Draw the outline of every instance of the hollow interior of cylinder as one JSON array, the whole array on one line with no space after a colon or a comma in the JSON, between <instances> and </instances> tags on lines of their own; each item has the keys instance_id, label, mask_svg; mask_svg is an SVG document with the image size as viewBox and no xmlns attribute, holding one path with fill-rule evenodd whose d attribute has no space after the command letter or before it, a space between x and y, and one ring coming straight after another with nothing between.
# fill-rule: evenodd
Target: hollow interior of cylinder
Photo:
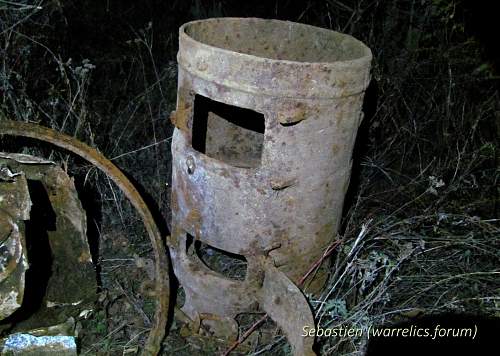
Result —
<instances>
[{"instance_id":1,"label":"hollow interior of cylinder","mask_svg":"<svg viewBox=\"0 0 500 356\"><path fill-rule=\"evenodd\" d=\"M274 20L267 20L252 18L228 18L226 19L213 19L195 22L188 24L185 29L185 33L197 41L211 46L264 58L302 62L332 62L353 60L367 55L367 48L360 42L350 36L326 29L290 22Z\"/></svg>"}]
</instances>

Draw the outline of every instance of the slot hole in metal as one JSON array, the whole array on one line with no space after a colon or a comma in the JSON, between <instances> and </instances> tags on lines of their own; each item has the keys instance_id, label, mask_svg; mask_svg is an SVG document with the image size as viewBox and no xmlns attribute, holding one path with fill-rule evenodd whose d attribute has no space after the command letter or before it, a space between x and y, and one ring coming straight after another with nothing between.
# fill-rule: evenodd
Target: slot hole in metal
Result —
<instances>
[{"instance_id":1,"label":"slot hole in metal","mask_svg":"<svg viewBox=\"0 0 500 356\"><path fill-rule=\"evenodd\" d=\"M194 100L194 107L192 137L192 148L208 156L236 167L245 168L255 168L260 166L263 148L265 125L264 115L252 110L222 103L197 94Z\"/></svg>"}]
</instances>

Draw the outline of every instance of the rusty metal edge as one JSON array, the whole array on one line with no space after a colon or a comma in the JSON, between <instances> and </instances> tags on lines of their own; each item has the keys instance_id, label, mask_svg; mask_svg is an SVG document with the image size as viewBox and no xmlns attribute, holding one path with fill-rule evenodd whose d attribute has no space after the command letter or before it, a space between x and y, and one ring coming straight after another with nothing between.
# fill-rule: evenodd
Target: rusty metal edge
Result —
<instances>
[{"instance_id":1,"label":"rusty metal edge","mask_svg":"<svg viewBox=\"0 0 500 356\"><path fill-rule=\"evenodd\" d=\"M251 80L245 76L245 71L239 70L235 71L237 75L229 73L214 73L210 70L201 70L197 68L197 61L204 57L207 63L213 62L209 58L222 59L232 62L232 67L246 68L251 63L260 73L283 66L289 79L289 73L300 73L305 68L310 68L312 72L324 72L330 70L329 76L338 78L347 70L351 70L352 74L365 79L361 80L352 80L351 84L360 81L362 84L344 90L348 93L340 94L341 90L336 89L342 85L325 86L321 83L327 82L326 77L315 78L317 84L313 88L311 93L305 92L297 96L297 90L307 78L301 78L292 84L283 84L279 91L282 97L300 99L336 99L349 96L357 95L365 91L370 81L370 64L373 58L371 50L362 42L353 36L328 29L297 22L274 19L266 19L254 17L222 17L190 21L182 25L179 29L179 51L177 55L177 61L182 69L187 69L186 64L190 67L188 71L205 80L229 87L236 87L247 93L271 96L275 96L275 92L268 89L273 86L261 81L258 86L251 84ZM252 21L261 23L265 22L275 24L307 28L313 31L331 32L339 34L346 40L353 42L364 52L362 56L350 60L311 62L306 62L291 60L267 58L263 56L238 52L230 49L215 46L199 41L187 33L187 29L191 26L203 23L216 23L221 21ZM276 78L274 74L262 75L261 77ZM327 97L321 93L330 93Z\"/></svg>"},{"instance_id":2,"label":"rusty metal edge","mask_svg":"<svg viewBox=\"0 0 500 356\"><path fill-rule=\"evenodd\" d=\"M127 177L110 161L95 149L74 138L49 128L35 124L8 120L0 120L0 134L26 137L48 142L56 146L67 150L85 159L100 169L121 189L140 215L148 233L155 255L156 283L155 288L157 300L154 322L141 355L157 355L160 350L162 341L165 336L169 305L170 295L169 266L169 258L160 232L149 209L140 194Z\"/></svg>"}]
</instances>

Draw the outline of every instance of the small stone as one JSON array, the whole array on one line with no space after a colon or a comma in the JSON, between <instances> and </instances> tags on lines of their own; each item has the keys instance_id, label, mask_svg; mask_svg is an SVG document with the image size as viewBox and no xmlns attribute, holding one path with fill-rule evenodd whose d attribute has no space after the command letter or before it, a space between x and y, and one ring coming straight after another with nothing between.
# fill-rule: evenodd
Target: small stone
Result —
<instances>
[{"instance_id":1,"label":"small stone","mask_svg":"<svg viewBox=\"0 0 500 356\"><path fill-rule=\"evenodd\" d=\"M76 343L74 337L68 336L41 336L37 337L29 334L22 334L20 333L11 335L6 341L1 354L8 356L12 355L35 356L55 355L60 356L76 356L77 352Z\"/></svg>"}]
</instances>

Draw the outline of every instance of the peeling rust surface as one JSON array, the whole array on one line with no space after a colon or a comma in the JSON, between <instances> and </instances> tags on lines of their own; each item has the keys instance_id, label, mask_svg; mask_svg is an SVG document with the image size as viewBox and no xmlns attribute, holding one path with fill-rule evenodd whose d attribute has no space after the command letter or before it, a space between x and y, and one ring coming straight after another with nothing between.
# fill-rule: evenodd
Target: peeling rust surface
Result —
<instances>
[{"instance_id":1,"label":"peeling rust surface","mask_svg":"<svg viewBox=\"0 0 500 356\"><path fill-rule=\"evenodd\" d=\"M4 120L0 120L0 134L28 137L48 142L79 155L103 171L110 179L114 181L127 197L138 212L144 223L152 244L155 256L155 290L157 298L157 302L154 322L142 354L147 355L157 355L161 347L161 342L164 337L169 305L169 264L168 257L163 243L163 239L146 204L134 186L116 166L96 150L73 138L48 128L33 124ZM75 222L80 218L70 214L65 216L65 219ZM71 199L67 194L63 194L60 199ZM56 177L51 183L55 187L58 183Z\"/></svg>"},{"instance_id":2,"label":"peeling rust surface","mask_svg":"<svg viewBox=\"0 0 500 356\"><path fill-rule=\"evenodd\" d=\"M276 20L225 18L190 22L180 27L178 60L179 66L177 108L171 118L175 128L172 143L172 235L170 242L174 271L186 291L186 302L182 310L193 320L199 320L202 314L218 315L222 318L234 318L240 313L264 309L284 330L297 355L311 355L313 340L301 338L300 333L304 323L313 324L314 320L304 297L292 281L299 281L335 238L339 226L346 189L349 183L352 151L362 115L361 111L364 92L370 80L371 52L365 45L350 36L306 25ZM186 244L189 235L197 240L228 253L245 256L248 265L244 281L230 280L202 263ZM214 108L220 103L250 110L264 116L264 132L260 136L246 129L254 118L225 117L208 108L203 146L198 144L196 106L199 95L214 103ZM323 268L305 283L308 292L319 292L327 276L327 269ZM231 126L239 121L240 129ZM279 298L287 298L286 302L280 303Z\"/></svg>"}]
</instances>

